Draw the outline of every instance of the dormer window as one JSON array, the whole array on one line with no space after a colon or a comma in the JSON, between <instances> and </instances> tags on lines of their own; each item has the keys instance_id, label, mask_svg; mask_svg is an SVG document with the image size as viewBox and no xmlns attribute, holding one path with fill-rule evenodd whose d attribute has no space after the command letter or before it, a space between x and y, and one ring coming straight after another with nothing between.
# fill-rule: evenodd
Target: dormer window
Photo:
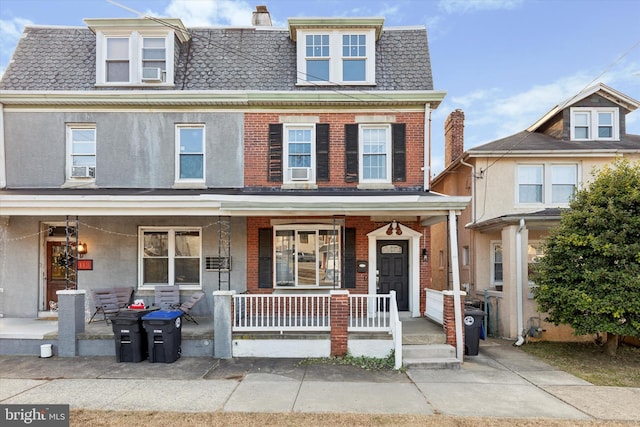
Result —
<instances>
[{"instance_id":1,"label":"dormer window","mask_svg":"<svg viewBox=\"0 0 640 427\"><path fill-rule=\"evenodd\" d=\"M86 19L88 26L96 35L96 85L101 86L154 86L162 85L173 86L174 76L176 40L183 42L189 39L189 33L179 20L173 19L168 19L169 25L162 25L150 20L140 19Z\"/></svg>"},{"instance_id":2,"label":"dormer window","mask_svg":"<svg viewBox=\"0 0 640 427\"><path fill-rule=\"evenodd\" d=\"M335 20L289 19L290 33L292 38L297 44L297 85L375 85L375 43L380 34L382 27L382 18L366 18L364 19L339 19Z\"/></svg>"},{"instance_id":3,"label":"dormer window","mask_svg":"<svg viewBox=\"0 0 640 427\"><path fill-rule=\"evenodd\" d=\"M590 108L576 107L571 109L571 140L579 141L598 140L619 140L618 113L618 108Z\"/></svg>"}]
</instances>

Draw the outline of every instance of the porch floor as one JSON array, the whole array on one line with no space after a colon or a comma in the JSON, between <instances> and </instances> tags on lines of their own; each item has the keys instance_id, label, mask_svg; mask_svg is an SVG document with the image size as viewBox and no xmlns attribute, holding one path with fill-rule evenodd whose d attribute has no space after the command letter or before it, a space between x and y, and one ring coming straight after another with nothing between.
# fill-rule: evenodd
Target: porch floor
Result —
<instances>
[{"instance_id":1,"label":"porch floor","mask_svg":"<svg viewBox=\"0 0 640 427\"><path fill-rule=\"evenodd\" d=\"M0 339L57 339L58 333L58 321L49 319L19 318L0 318ZM413 318L401 313L401 319L403 326L403 344L423 344L440 343L444 336L442 326L424 318ZM195 318L199 324L187 321L183 321L182 336L187 339L212 338L214 329L212 317ZM85 332L79 336L84 339L113 339L114 335L111 323L107 324L103 319L89 323L85 323Z\"/></svg>"}]
</instances>

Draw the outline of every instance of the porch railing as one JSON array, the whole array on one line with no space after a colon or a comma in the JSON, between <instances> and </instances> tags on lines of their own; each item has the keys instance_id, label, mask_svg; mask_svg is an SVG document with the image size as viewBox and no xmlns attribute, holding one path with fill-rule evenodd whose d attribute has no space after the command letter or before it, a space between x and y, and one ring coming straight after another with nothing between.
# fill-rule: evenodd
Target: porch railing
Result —
<instances>
[{"instance_id":1,"label":"porch railing","mask_svg":"<svg viewBox=\"0 0 640 427\"><path fill-rule=\"evenodd\" d=\"M330 312L329 307L330 295L292 295L288 294L270 295L240 294L242 295L234 295L234 318L233 331L330 331Z\"/></svg>"},{"instance_id":2,"label":"porch railing","mask_svg":"<svg viewBox=\"0 0 640 427\"><path fill-rule=\"evenodd\" d=\"M431 289L425 289L426 293L426 307L425 316L438 323L442 325L443 323L443 310L444 300L442 291L439 291Z\"/></svg>"},{"instance_id":3,"label":"porch railing","mask_svg":"<svg viewBox=\"0 0 640 427\"><path fill-rule=\"evenodd\" d=\"M399 318L395 291L391 291L390 294L376 295L349 295L349 316L348 331L351 332L389 332L392 336L394 343L395 368L398 369L402 366L402 324Z\"/></svg>"}]
</instances>

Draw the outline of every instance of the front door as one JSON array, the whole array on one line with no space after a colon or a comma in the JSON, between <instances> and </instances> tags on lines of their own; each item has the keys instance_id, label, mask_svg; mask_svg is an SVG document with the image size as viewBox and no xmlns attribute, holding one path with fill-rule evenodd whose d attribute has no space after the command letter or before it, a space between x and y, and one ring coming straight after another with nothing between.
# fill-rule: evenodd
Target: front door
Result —
<instances>
[{"instance_id":1,"label":"front door","mask_svg":"<svg viewBox=\"0 0 640 427\"><path fill-rule=\"evenodd\" d=\"M408 240L402 240L396 241L385 240L377 242L377 269L378 273L377 284L377 294L387 294L392 290L396 291L398 310L403 311L409 310L409 291L408 268Z\"/></svg>"},{"instance_id":2,"label":"front door","mask_svg":"<svg viewBox=\"0 0 640 427\"><path fill-rule=\"evenodd\" d=\"M65 242L48 241L47 244L47 263L46 286L46 291L45 310L52 310L51 301L57 304L58 298L56 292L59 290L64 290L67 286L66 269L64 265ZM75 283L75 273L74 269L69 269L70 286Z\"/></svg>"}]
</instances>

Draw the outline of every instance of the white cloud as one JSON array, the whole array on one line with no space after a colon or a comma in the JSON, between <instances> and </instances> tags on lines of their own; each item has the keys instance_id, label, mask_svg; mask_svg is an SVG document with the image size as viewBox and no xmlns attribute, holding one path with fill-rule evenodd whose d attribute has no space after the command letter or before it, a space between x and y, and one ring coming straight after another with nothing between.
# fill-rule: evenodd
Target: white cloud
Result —
<instances>
[{"instance_id":1,"label":"white cloud","mask_svg":"<svg viewBox=\"0 0 640 427\"><path fill-rule=\"evenodd\" d=\"M165 10L165 14L170 17L180 17L187 27L194 27L218 25L243 26L250 26L252 17L253 7L244 1L220 0L172 0Z\"/></svg>"},{"instance_id":2,"label":"white cloud","mask_svg":"<svg viewBox=\"0 0 640 427\"><path fill-rule=\"evenodd\" d=\"M489 10L515 9L522 4L524 0L440 0L438 7L447 13L464 13L472 11Z\"/></svg>"}]
</instances>

